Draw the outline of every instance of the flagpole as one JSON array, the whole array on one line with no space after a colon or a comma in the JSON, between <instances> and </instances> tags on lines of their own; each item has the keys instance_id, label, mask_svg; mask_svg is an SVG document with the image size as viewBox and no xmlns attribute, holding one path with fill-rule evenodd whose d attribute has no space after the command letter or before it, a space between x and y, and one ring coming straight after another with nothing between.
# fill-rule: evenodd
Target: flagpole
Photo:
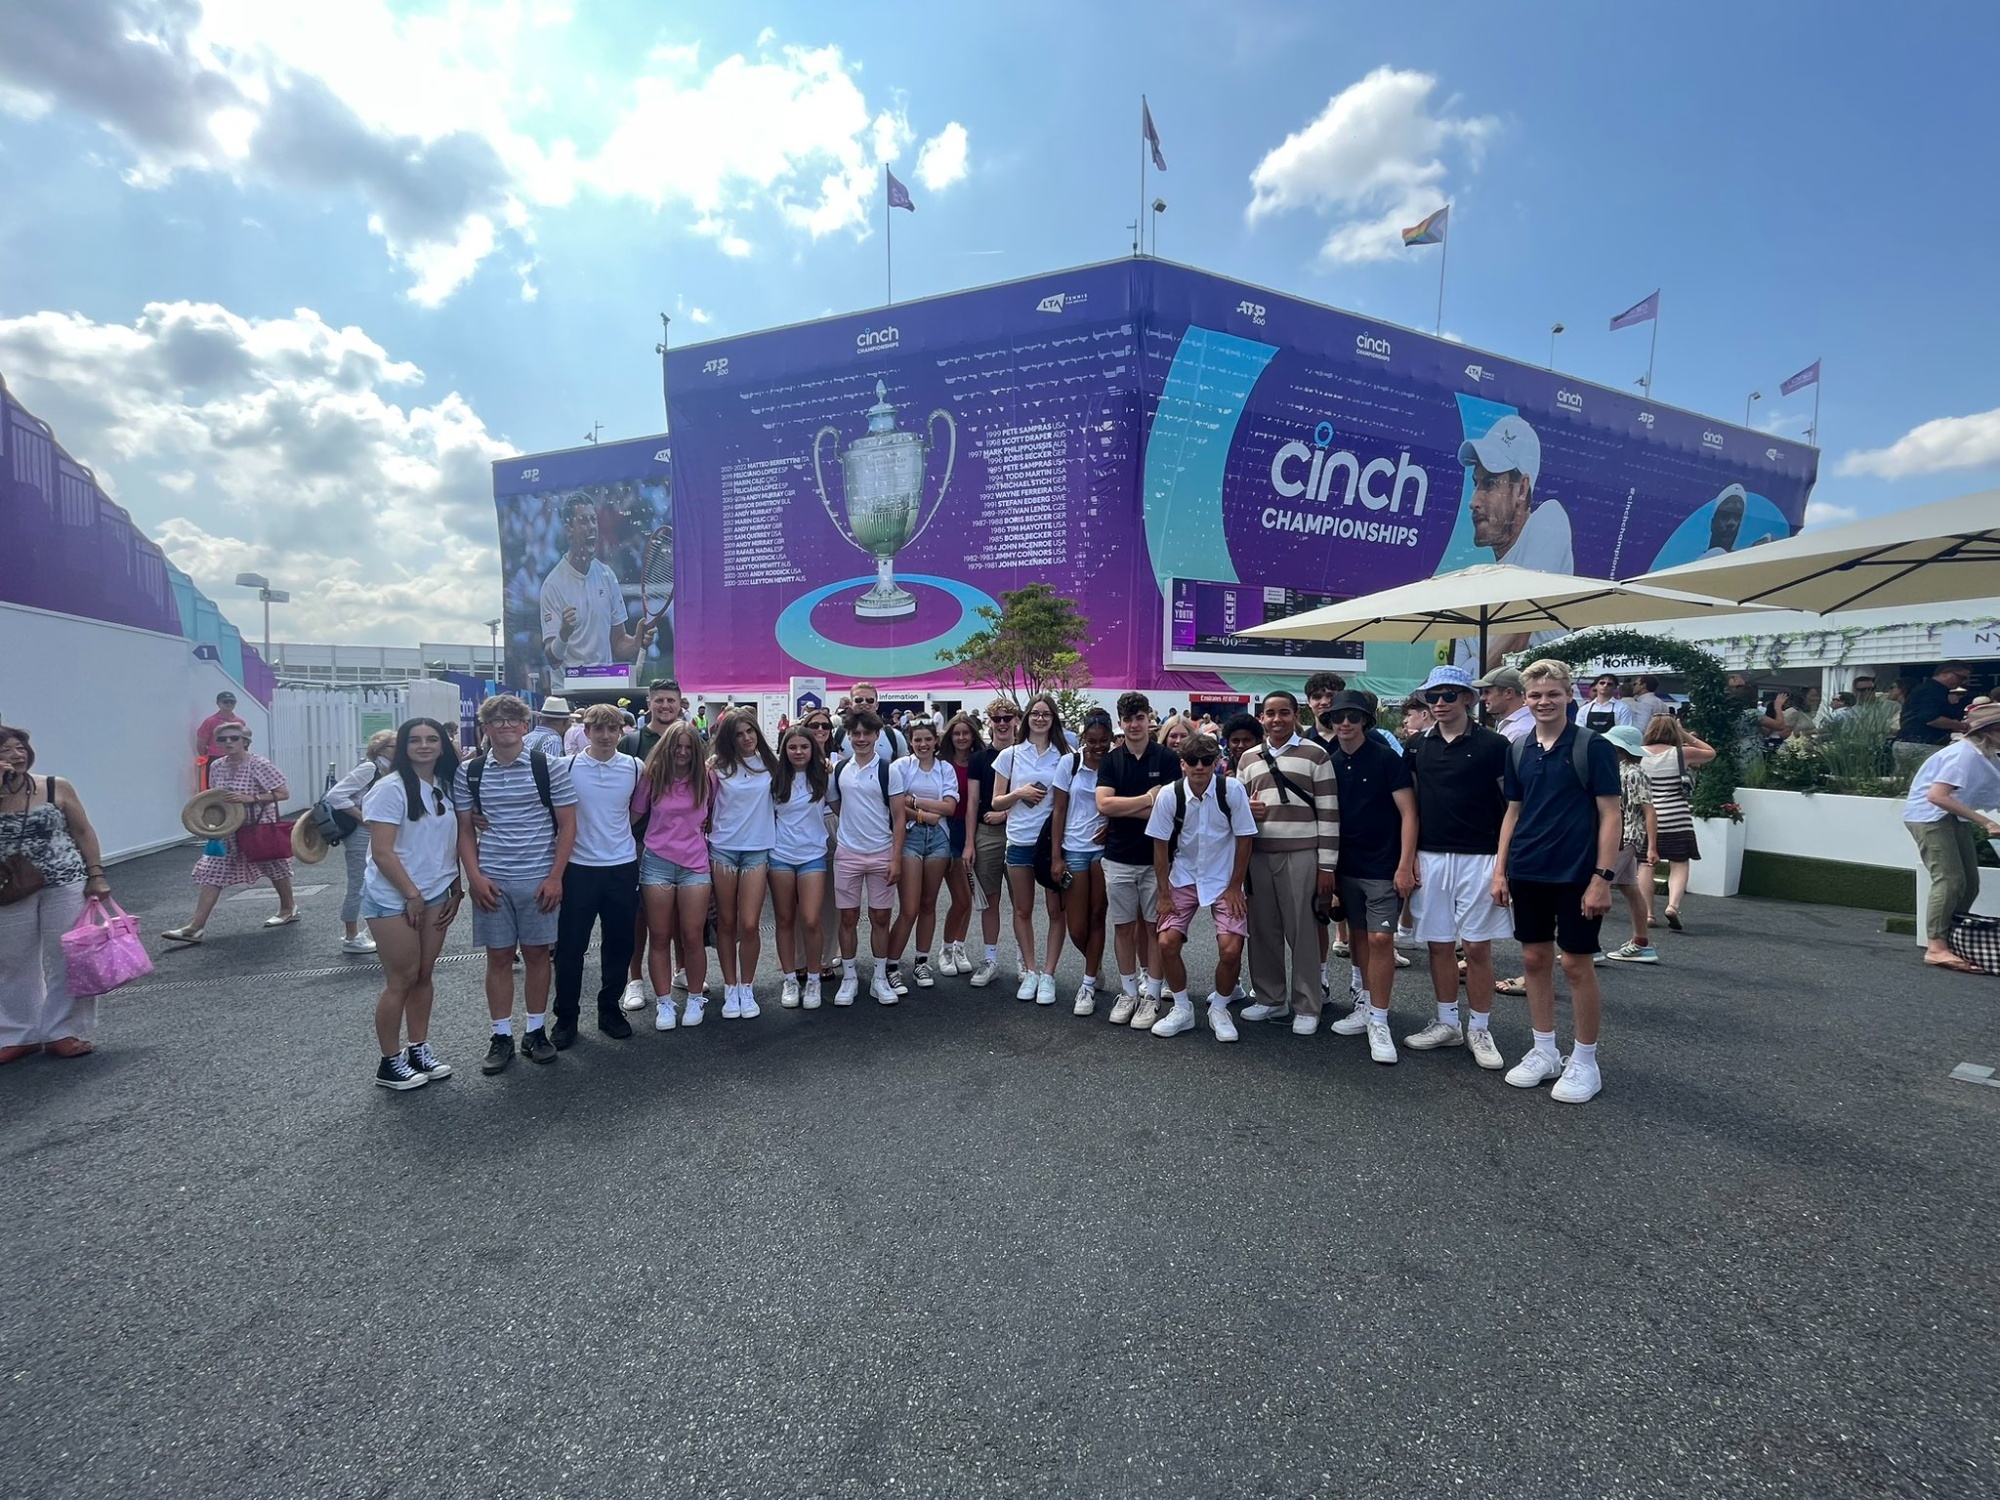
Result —
<instances>
[{"instance_id":1,"label":"flagpole","mask_svg":"<svg viewBox=\"0 0 2000 1500\"><path fill-rule=\"evenodd\" d=\"M1146 187L1146 173L1149 144L1146 138L1144 123L1147 111L1146 96L1142 94L1141 166L1139 209L1135 219L1135 231L1134 252L1135 258L1142 252L1147 198Z\"/></svg>"},{"instance_id":2,"label":"flagpole","mask_svg":"<svg viewBox=\"0 0 2000 1500\"><path fill-rule=\"evenodd\" d=\"M1440 271L1437 311L1434 335L1441 335L1442 307L1444 298L1445 276L1446 266L1448 262L1449 232L1448 227L1441 246ZM1447 203L1446 210L1451 204Z\"/></svg>"},{"instance_id":3,"label":"flagpole","mask_svg":"<svg viewBox=\"0 0 2000 1500\"><path fill-rule=\"evenodd\" d=\"M1654 399L1653 384L1654 369L1657 345L1657 332L1660 316L1658 303L1656 302L1652 323L1649 348L1649 360L1646 384L1646 394L1649 401Z\"/></svg>"},{"instance_id":4,"label":"flagpole","mask_svg":"<svg viewBox=\"0 0 2000 1500\"><path fill-rule=\"evenodd\" d=\"M1820 395L1823 378L1823 364L1820 374L1816 375L1814 383L1815 395L1815 410L1812 431L1812 439L1815 446L1819 446Z\"/></svg>"},{"instance_id":5,"label":"flagpole","mask_svg":"<svg viewBox=\"0 0 2000 1500\"><path fill-rule=\"evenodd\" d=\"M886 255L885 276L885 305L893 306L893 220L887 182L888 170L885 164L885 251Z\"/></svg>"}]
</instances>

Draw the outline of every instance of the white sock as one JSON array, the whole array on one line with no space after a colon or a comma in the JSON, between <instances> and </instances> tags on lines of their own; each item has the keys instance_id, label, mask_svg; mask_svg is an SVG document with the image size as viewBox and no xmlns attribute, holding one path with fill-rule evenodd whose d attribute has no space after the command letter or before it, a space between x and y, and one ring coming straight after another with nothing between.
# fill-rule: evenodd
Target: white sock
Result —
<instances>
[{"instance_id":1,"label":"white sock","mask_svg":"<svg viewBox=\"0 0 2000 1500\"><path fill-rule=\"evenodd\" d=\"M1174 1006L1179 1007L1187 1006L1191 1008L1191 1002L1185 990L1173 992L1172 998Z\"/></svg>"},{"instance_id":2,"label":"white sock","mask_svg":"<svg viewBox=\"0 0 2000 1500\"><path fill-rule=\"evenodd\" d=\"M1120 977L1121 991L1126 996L1136 998L1138 993L1138 977L1136 973L1122 973Z\"/></svg>"},{"instance_id":3,"label":"white sock","mask_svg":"<svg viewBox=\"0 0 2000 1500\"><path fill-rule=\"evenodd\" d=\"M1468 1017L1468 1026L1471 1031L1483 1031L1489 1029L1491 1015L1490 1011L1482 1011L1472 1010Z\"/></svg>"},{"instance_id":4,"label":"white sock","mask_svg":"<svg viewBox=\"0 0 2000 1500\"><path fill-rule=\"evenodd\" d=\"M1533 1050L1552 1056L1559 1056L1556 1044L1555 1035L1553 1031L1546 1032L1534 1031L1533 1036L1534 1040Z\"/></svg>"},{"instance_id":5,"label":"white sock","mask_svg":"<svg viewBox=\"0 0 2000 1500\"><path fill-rule=\"evenodd\" d=\"M1366 996L1364 986L1358 965L1351 969L1349 989L1351 995L1356 1003L1364 1003Z\"/></svg>"},{"instance_id":6,"label":"white sock","mask_svg":"<svg viewBox=\"0 0 2000 1500\"><path fill-rule=\"evenodd\" d=\"M1080 988L1094 990L1098 982L1096 974L1085 975Z\"/></svg>"},{"instance_id":7,"label":"white sock","mask_svg":"<svg viewBox=\"0 0 2000 1500\"><path fill-rule=\"evenodd\" d=\"M856 959L844 958L842 962L843 979L852 980L857 978Z\"/></svg>"},{"instance_id":8,"label":"white sock","mask_svg":"<svg viewBox=\"0 0 2000 1500\"><path fill-rule=\"evenodd\" d=\"M546 1020L546 1013L529 1013L526 1019L527 1030L531 1031L544 1029Z\"/></svg>"},{"instance_id":9,"label":"white sock","mask_svg":"<svg viewBox=\"0 0 2000 1500\"><path fill-rule=\"evenodd\" d=\"M512 1022L510 1018L492 1021L492 1034L496 1036L505 1036L511 1038L512 1034Z\"/></svg>"},{"instance_id":10,"label":"white sock","mask_svg":"<svg viewBox=\"0 0 2000 1500\"><path fill-rule=\"evenodd\" d=\"M878 984L887 985L887 961L883 959L875 959L875 980Z\"/></svg>"},{"instance_id":11,"label":"white sock","mask_svg":"<svg viewBox=\"0 0 2000 1500\"><path fill-rule=\"evenodd\" d=\"M1149 974L1141 974L1141 986L1142 992L1146 997L1158 1000L1165 992L1165 985L1163 979Z\"/></svg>"},{"instance_id":12,"label":"white sock","mask_svg":"<svg viewBox=\"0 0 2000 1500\"><path fill-rule=\"evenodd\" d=\"M1371 1003L1369 1007L1369 1016L1371 1023L1388 1024L1389 1013L1386 1008L1374 1005Z\"/></svg>"},{"instance_id":13,"label":"white sock","mask_svg":"<svg viewBox=\"0 0 2000 1500\"><path fill-rule=\"evenodd\" d=\"M997 944L984 944L983 950L985 962L992 964L997 963Z\"/></svg>"},{"instance_id":14,"label":"white sock","mask_svg":"<svg viewBox=\"0 0 2000 1500\"><path fill-rule=\"evenodd\" d=\"M1597 1044L1585 1044L1578 1042L1573 1045L1572 1060L1591 1066L1596 1066L1596 1056Z\"/></svg>"},{"instance_id":15,"label":"white sock","mask_svg":"<svg viewBox=\"0 0 2000 1500\"><path fill-rule=\"evenodd\" d=\"M1320 981L1322 989L1331 989L1330 965L1323 961L1320 967Z\"/></svg>"},{"instance_id":16,"label":"white sock","mask_svg":"<svg viewBox=\"0 0 2000 1500\"><path fill-rule=\"evenodd\" d=\"M1437 1005L1437 1018L1441 1023L1455 1027L1459 1025L1460 1017L1459 1008L1456 1002L1450 1003L1441 1003Z\"/></svg>"}]
</instances>

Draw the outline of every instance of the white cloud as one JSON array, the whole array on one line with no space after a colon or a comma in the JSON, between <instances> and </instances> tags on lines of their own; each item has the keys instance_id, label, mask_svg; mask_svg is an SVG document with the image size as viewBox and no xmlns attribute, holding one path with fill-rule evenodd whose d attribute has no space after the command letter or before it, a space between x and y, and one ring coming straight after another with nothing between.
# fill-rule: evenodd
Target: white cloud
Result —
<instances>
[{"instance_id":1,"label":"white cloud","mask_svg":"<svg viewBox=\"0 0 2000 1500\"><path fill-rule=\"evenodd\" d=\"M562 51L569 8L546 0L452 0L416 11L384 0L342 0L341 5L275 5L266 0L66 0L59 8L0 4L0 110L33 115L60 106L102 125L126 146L132 184L156 188L189 171L326 196L357 195L392 258L412 274L411 298L432 306L451 296L508 237L531 242L530 212L564 206L581 191L671 210L732 258L752 253L748 220L761 214L815 239L839 231L869 234L881 167L916 138L902 107L870 108L855 64L837 47L781 47L767 28L753 56L732 55L706 67L695 45L659 46L622 77L579 76ZM963 129L954 123L925 145L948 181L963 175Z\"/></svg>"},{"instance_id":2,"label":"white cloud","mask_svg":"<svg viewBox=\"0 0 2000 1500\"><path fill-rule=\"evenodd\" d=\"M961 123L949 122L937 135L924 142L918 153L915 171L920 183L933 191L940 190L964 179L968 172L968 133Z\"/></svg>"},{"instance_id":3,"label":"white cloud","mask_svg":"<svg viewBox=\"0 0 2000 1500\"><path fill-rule=\"evenodd\" d=\"M1829 502L1818 498L1812 498L1808 502L1804 515L1803 526L1809 528L1842 523L1856 519L1859 513L1856 507Z\"/></svg>"},{"instance_id":4,"label":"white cloud","mask_svg":"<svg viewBox=\"0 0 2000 1500\"><path fill-rule=\"evenodd\" d=\"M1888 479L2000 464L2000 408L1980 413L1935 419L1921 424L1885 448L1850 453L1841 460L1838 471L1842 476L1871 475Z\"/></svg>"},{"instance_id":5,"label":"white cloud","mask_svg":"<svg viewBox=\"0 0 2000 1500\"><path fill-rule=\"evenodd\" d=\"M1267 153L1250 175L1254 194L1245 215L1252 224L1273 214L1304 208L1341 219L1320 248L1323 260L1346 263L1393 258L1403 252L1399 232L1446 202L1447 169L1442 152L1456 145L1474 168L1485 144L1499 128L1496 118L1455 116L1430 108L1437 79L1421 72L1380 67L1332 98L1315 119Z\"/></svg>"},{"instance_id":6,"label":"white cloud","mask_svg":"<svg viewBox=\"0 0 2000 1500\"><path fill-rule=\"evenodd\" d=\"M688 315L693 323L699 325L709 325L713 320L712 314L697 306L691 308Z\"/></svg>"},{"instance_id":7,"label":"white cloud","mask_svg":"<svg viewBox=\"0 0 2000 1500\"><path fill-rule=\"evenodd\" d=\"M23 400L54 427L65 445L117 489L139 523L211 596L227 601L236 571L263 571L292 593L284 631L289 638L349 641L478 640L501 587L491 497L490 462L511 452L456 392L419 405L411 396L424 375L354 327L333 327L308 308L284 318L246 319L212 303L153 303L129 326L46 312L0 322L0 362Z\"/></svg>"}]
</instances>

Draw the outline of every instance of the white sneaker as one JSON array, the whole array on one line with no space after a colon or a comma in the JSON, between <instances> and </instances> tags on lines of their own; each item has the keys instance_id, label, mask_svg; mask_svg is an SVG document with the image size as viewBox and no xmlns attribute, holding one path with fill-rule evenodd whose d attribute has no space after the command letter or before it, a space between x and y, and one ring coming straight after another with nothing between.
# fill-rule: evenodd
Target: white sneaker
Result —
<instances>
[{"instance_id":1,"label":"white sneaker","mask_svg":"<svg viewBox=\"0 0 2000 1500\"><path fill-rule=\"evenodd\" d=\"M1353 1036L1362 1034L1368 1030L1368 1006L1365 998L1355 1004L1349 1014L1331 1023L1328 1028L1331 1033L1343 1036Z\"/></svg>"},{"instance_id":2,"label":"white sneaker","mask_svg":"<svg viewBox=\"0 0 2000 1500\"><path fill-rule=\"evenodd\" d=\"M1212 997L1207 1012L1207 1023L1218 1042L1236 1042L1239 1038L1239 1033L1226 1004L1220 997Z\"/></svg>"},{"instance_id":3,"label":"white sneaker","mask_svg":"<svg viewBox=\"0 0 2000 1500\"><path fill-rule=\"evenodd\" d=\"M684 991L688 988L684 969L675 969L672 974L670 984L672 989L678 991Z\"/></svg>"},{"instance_id":4,"label":"white sneaker","mask_svg":"<svg viewBox=\"0 0 2000 1500\"><path fill-rule=\"evenodd\" d=\"M1579 1062L1572 1056L1552 1091L1551 1097L1556 1101L1571 1104L1579 1104L1587 1102L1601 1091L1602 1084L1600 1071L1596 1064Z\"/></svg>"},{"instance_id":5,"label":"white sneaker","mask_svg":"<svg viewBox=\"0 0 2000 1500\"><path fill-rule=\"evenodd\" d=\"M1053 1005L1057 999L1056 983L1052 974L1045 973L1038 976L1035 991L1035 1002L1039 1005Z\"/></svg>"},{"instance_id":6,"label":"white sneaker","mask_svg":"<svg viewBox=\"0 0 2000 1500\"><path fill-rule=\"evenodd\" d=\"M799 981L795 976L787 975L783 981L780 1000L781 1007L788 1009L799 1007L801 998Z\"/></svg>"},{"instance_id":7,"label":"white sneaker","mask_svg":"<svg viewBox=\"0 0 2000 1500\"><path fill-rule=\"evenodd\" d=\"M1417 939L1413 929L1399 926L1394 936L1394 945L1398 948L1415 949L1422 946Z\"/></svg>"},{"instance_id":8,"label":"white sneaker","mask_svg":"<svg viewBox=\"0 0 2000 1500\"><path fill-rule=\"evenodd\" d=\"M1195 1011L1191 1000L1176 1000L1172 1002L1171 1009L1150 1028L1151 1034L1161 1037L1171 1037L1192 1029L1196 1023Z\"/></svg>"},{"instance_id":9,"label":"white sneaker","mask_svg":"<svg viewBox=\"0 0 2000 1500\"><path fill-rule=\"evenodd\" d=\"M983 958L979 965L970 972L969 984L973 987L985 987L991 984L997 973L997 960Z\"/></svg>"},{"instance_id":10,"label":"white sneaker","mask_svg":"<svg viewBox=\"0 0 2000 1500\"><path fill-rule=\"evenodd\" d=\"M1505 1081L1511 1086L1531 1089L1561 1077L1566 1065L1560 1054L1532 1049L1506 1074Z\"/></svg>"},{"instance_id":11,"label":"white sneaker","mask_svg":"<svg viewBox=\"0 0 2000 1500\"><path fill-rule=\"evenodd\" d=\"M1242 1011L1242 1019L1251 1022L1281 1021L1290 1018L1291 1012L1288 1006L1259 1001L1248 1006Z\"/></svg>"},{"instance_id":12,"label":"white sneaker","mask_svg":"<svg viewBox=\"0 0 2000 1500\"><path fill-rule=\"evenodd\" d=\"M1019 1001L1030 1001L1035 998L1037 987L1037 976L1033 970L1024 970L1021 974L1015 997Z\"/></svg>"},{"instance_id":13,"label":"white sneaker","mask_svg":"<svg viewBox=\"0 0 2000 1500\"><path fill-rule=\"evenodd\" d=\"M1295 1014L1292 1019L1291 1028L1292 1034L1299 1036L1313 1036L1318 1030L1321 1023L1321 1016L1315 1015Z\"/></svg>"},{"instance_id":14,"label":"white sneaker","mask_svg":"<svg viewBox=\"0 0 2000 1500\"><path fill-rule=\"evenodd\" d=\"M725 986L721 1015L726 1019L734 1019L740 1017L739 987L734 985Z\"/></svg>"},{"instance_id":15,"label":"white sneaker","mask_svg":"<svg viewBox=\"0 0 2000 1500\"><path fill-rule=\"evenodd\" d=\"M1139 1002L1137 994L1125 994L1121 991L1119 998L1115 1001L1109 1016L1109 1023L1115 1026L1129 1025Z\"/></svg>"},{"instance_id":16,"label":"white sneaker","mask_svg":"<svg viewBox=\"0 0 2000 1500\"><path fill-rule=\"evenodd\" d=\"M1420 1031L1404 1037L1404 1045L1414 1050L1428 1050L1465 1045L1465 1033L1462 1027L1439 1020L1435 1020Z\"/></svg>"},{"instance_id":17,"label":"white sneaker","mask_svg":"<svg viewBox=\"0 0 2000 1500\"><path fill-rule=\"evenodd\" d=\"M761 1013L761 1008L756 1000L752 983L740 986L738 1018L745 1019L757 1018Z\"/></svg>"},{"instance_id":18,"label":"white sneaker","mask_svg":"<svg viewBox=\"0 0 2000 1500\"><path fill-rule=\"evenodd\" d=\"M948 976L958 973L953 945L946 941L940 950L935 968L936 972Z\"/></svg>"},{"instance_id":19,"label":"white sneaker","mask_svg":"<svg viewBox=\"0 0 2000 1500\"><path fill-rule=\"evenodd\" d=\"M1396 969L1406 969L1411 967L1411 961L1402 951L1396 951L1394 955Z\"/></svg>"},{"instance_id":20,"label":"white sneaker","mask_svg":"<svg viewBox=\"0 0 2000 1500\"><path fill-rule=\"evenodd\" d=\"M844 976L833 997L833 1004L837 1007L845 1007L853 1005L858 991L858 977L854 975Z\"/></svg>"},{"instance_id":21,"label":"white sneaker","mask_svg":"<svg viewBox=\"0 0 2000 1500\"><path fill-rule=\"evenodd\" d=\"M901 997L891 983L881 979L871 981L870 994L881 1005L893 1005L898 1003Z\"/></svg>"},{"instance_id":22,"label":"white sneaker","mask_svg":"<svg viewBox=\"0 0 2000 1500\"><path fill-rule=\"evenodd\" d=\"M1094 1013L1096 1000L1096 984L1094 979L1086 979L1076 993L1072 1009L1074 1016L1089 1016Z\"/></svg>"},{"instance_id":23,"label":"white sneaker","mask_svg":"<svg viewBox=\"0 0 2000 1500\"><path fill-rule=\"evenodd\" d=\"M821 990L821 979L819 975L813 974L806 980L803 991L802 1003L804 1009L813 1010L820 1008L822 1003Z\"/></svg>"},{"instance_id":24,"label":"white sneaker","mask_svg":"<svg viewBox=\"0 0 2000 1500\"><path fill-rule=\"evenodd\" d=\"M705 996L698 993L690 993L684 1003L681 1021L682 1027L693 1027L701 1024L704 1017Z\"/></svg>"},{"instance_id":25,"label":"white sneaker","mask_svg":"<svg viewBox=\"0 0 2000 1500\"><path fill-rule=\"evenodd\" d=\"M971 975L976 966L974 961L969 955L963 942L953 944L953 951L957 974L961 976Z\"/></svg>"},{"instance_id":26,"label":"white sneaker","mask_svg":"<svg viewBox=\"0 0 2000 1500\"><path fill-rule=\"evenodd\" d=\"M1386 1021L1375 1021L1371 1019L1367 1020L1366 1028L1371 1059L1378 1064L1394 1064L1398 1062L1398 1054L1392 1034Z\"/></svg>"},{"instance_id":27,"label":"white sneaker","mask_svg":"<svg viewBox=\"0 0 2000 1500\"><path fill-rule=\"evenodd\" d=\"M648 1002L645 983L642 978L628 981L620 1000L621 1009L628 1011L638 1011L643 1009Z\"/></svg>"},{"instance_id":28,"label":"white sneaker","mask_svg":"<svg viewBox=\"0 0 2000 1500\"><path fill-rule=\"evenodd\" d=\"M1330 946L1330 953L1333 957L1344 958L1349 958L1351 953L1350 944L1343 942L1335 941Z\"/></svg>"},{"instance_id":29,"label":"white sneaker","mask_svg":"<svg viewBox=\"0 0 2000 1500\"><path fill-rule=\"evenodd\" d=\"M370 936L364 933L352 938L344 939L341 945L341 951L350 954L369 954L377 951L376 941Z\"/></svg>"},{"instance_id":30,"label":"white sneaker","mask_svg":"<svg viewBox=\"0 0 2000 1500\"><path fill-rule=\"evenodd\" d=\"M1139 1003L1130 1020L1129 1024L1132 1029L1151 1030L1161 1017L1161 1002L1159 997L1148 994L1142 994Z\"/></svg>"},{"instance_id":31,"label":"white sneaker","mask_svg":"<svg viewBox=\"0 0 2000 1500\"><path fill-rule=\"evenodd\" d=\"M933 967L927 954L917 958L914 965L914 982L917 987L928 989L934 987Z\"/></svg>"},{"instance_id":32,"label":"white sneaker","mask_svg":"<svg viewBox=\"0 0 2000 1500\"><path fill-rule=\"evenodd\" d=\"M1477 1064L1483 1069L1498 1070L1505 1066L1503 1057L1491 1034L1490 1027L1468 1027L1467 1044Z\"/></svg>"},{"instance_id":33,"label":"white sneaker","mask_svg":"<svg viewBox=\"0 0 2000 1500\"><path fill-rule=\"evenodd\" d=\"M670 1031L676 1028L678 1021L673 1000L669 997L661 997L657 1002L654 1026L657 1031Z\"/></svg>"}]
</instances>

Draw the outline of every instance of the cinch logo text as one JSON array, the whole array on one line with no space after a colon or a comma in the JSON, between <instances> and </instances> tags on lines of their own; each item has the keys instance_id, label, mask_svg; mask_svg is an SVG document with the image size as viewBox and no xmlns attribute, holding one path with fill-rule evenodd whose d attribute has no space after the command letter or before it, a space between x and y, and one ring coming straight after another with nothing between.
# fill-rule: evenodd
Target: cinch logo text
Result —
<instances>
[{"instance_id":1,"label":"cinch logo text","mask_svg":"<svg viewBox=\"0 0 2000 1500\"><path fill-rule=\"evenodd\" d=\"M1556 399L1558 406L1566 410L1580 412L1583 408L1583 396L1579 393L1560 388L1556 394Z\"/></svg>"},{"instance_id":2,"label":"cinch logo text","mask_svg":"<svg viewBox=\"0 0 2000 1500\"><path fill-rule=\"evenodd\" d=\"M1335 476L1345 474L1340 503L1351 506L1358 496L1366 508L1400 513L1406 487L1414 487L1411 515L1423 516L1428 490L1427 471L1411 462L1408 450L1403 450L1396 462L1380 456L1364 464L1353 450L1332 450L1334 431L1331 422L1321 421L1315 430L1313 445L1297 440L1284 443L1274 455L1270 472L1274 491L1289 499L1306 498L1317 504L1326 504L1332 495ZM1299 465L1309 465L1302 477L1297 473Z\"/></svg>"},{"instance_id":3,"label":"cinch logo text","mask_svg":"<svg viewBox=\"0 0 2000 1500\"><path fill-rule=\"evenodd\" d=\"M1712 430L1705 430L1702 435L1702 443L1704 447L1713 448L1721 448L1724 444L1724 435Z\"/></svg>"},{"instance_id":4,"label":"cinch logo text","mask_svg":"<svg viewBox=\"0 0 2000 1500\"><path fill-rule=\"evenodd\" d=\"M1356 336L1355 343L1356 351L1365 357L1387 360L1392 356L1392 345L1388 339L1364 333Z\"/></svg>"},{"instance_id":5,"label":"cinch logo text","mask_svg":"<svg viewBox=\"0 0 2000 1500\"><path fill-rule=\"evenodd\" d=\"M855 343L857 352L870 352L898 348L900 340L900 330L893 325L880 329L864 330L856 336Z\"/></svg>"}]
</instances>

